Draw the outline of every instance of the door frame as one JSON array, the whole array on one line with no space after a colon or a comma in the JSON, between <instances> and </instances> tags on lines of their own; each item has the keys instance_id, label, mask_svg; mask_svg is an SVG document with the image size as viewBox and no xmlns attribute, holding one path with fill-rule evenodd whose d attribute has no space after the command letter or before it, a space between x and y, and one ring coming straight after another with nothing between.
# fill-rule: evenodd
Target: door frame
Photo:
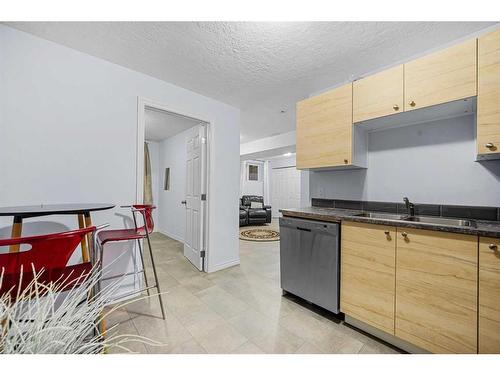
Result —
<instances>
[{"instance_id":1,"label":"door frame","mask_svg":"<svg viewBox=\"0 0 500 375\"><path fill-rule=\"evenodd\" d=\"M205 256L202 261L202 272L206 272L209 268L210 245L209 236L210 236L209 225L211 194L211 186L212 182L211 175L212 164L211 153L211 146L213 139L213 120L205 118L197 114L193 114L187 113L183 110L170 106L139 96L137 98L137 114L136 153L135 157L136 165L136 201L139 205L143 200L144 176L144 153L145 131L145 111L147 107L157 109L171 114L188 118L204 123L206 127L206 192L207 198L205 202L204 218L203 223L203 239L202 250L205 250Z\"/></svg>"}]
</instances>

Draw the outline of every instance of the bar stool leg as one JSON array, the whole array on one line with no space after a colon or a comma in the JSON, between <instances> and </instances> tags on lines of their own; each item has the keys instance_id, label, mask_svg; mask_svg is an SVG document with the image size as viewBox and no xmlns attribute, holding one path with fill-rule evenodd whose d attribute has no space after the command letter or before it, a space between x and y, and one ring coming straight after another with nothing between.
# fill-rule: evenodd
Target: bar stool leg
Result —
<instances>
[{"instance_id":1,"label":"bar stool leg","mask_svg":"<svg viewBox=\"0 0 500 375\"><path fill-rule=\"evenodd\" d=\"M88 262L89 260L87 237L84 237L81 242L82 258L83 262ZM86 227L85 223L85 219L83 214L78 214L78 224L80 229L82 229Z\"/></svg>"},{"instance_id":2,"label":"bar stool leg","mask_svg":"<svg viewBox=\"0 0 500 375\"><path fill-rule=\"evenodd\" d=\"M144 258L142 250L141 240L139 238L137 241L139 249L142 266L143 273L148 296L150 296L150 292L149 285L147 278L147 274L146 272Z\"/></svg>"},{"instance_id":3,"label":"bar stool leg","mask_svg":"<svg viewBox=\"0 0 500 375\"><path fill-rule=\"evenodd\" d=\"M151 245L150 240L149 234L146 229L146 236L148 244L150 254L151 258L153 271L156 285L156 288L158 292L158 296L162 314L163 320L167 319L166 318L166 317L162 300L161 292L159 283L155 264Z\"/></svg>"}]
</instances>

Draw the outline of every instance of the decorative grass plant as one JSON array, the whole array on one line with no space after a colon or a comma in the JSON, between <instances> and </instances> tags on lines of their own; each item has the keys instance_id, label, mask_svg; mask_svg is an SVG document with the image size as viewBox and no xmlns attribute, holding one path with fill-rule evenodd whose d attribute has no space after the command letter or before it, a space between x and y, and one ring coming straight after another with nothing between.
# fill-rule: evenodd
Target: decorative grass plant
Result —
<instances>
[{"instance_id":1,"label":"decorative grass plant","mask_svg":"<svg viewBox=\"0 0 500 375\"><path fill-rule=\"evenodd\" d=\"M17 291L16 298L11 298L9 293L0 296L0 354L93 354L104 353L115 346L129 352L125 344L132 342L138 342L155 345L159 344L142 336L132 335L122 335L114 334L116 326L108 328L106 332L100 332L99 328L109 314L127 304L147 297L141 297L129 302L115 306L104 314L104 308L112 298L121 284L121 279L104 288L99 292L95 292L100 276L98 269L94 268L88 275L81 278L79 285L64 292L64 281L53 284L45 285L38 281L42 271L34 274L35 278L26 289ZM3 271L0 275L0 286L2 285Z\"/></svg>"}]
</instances>

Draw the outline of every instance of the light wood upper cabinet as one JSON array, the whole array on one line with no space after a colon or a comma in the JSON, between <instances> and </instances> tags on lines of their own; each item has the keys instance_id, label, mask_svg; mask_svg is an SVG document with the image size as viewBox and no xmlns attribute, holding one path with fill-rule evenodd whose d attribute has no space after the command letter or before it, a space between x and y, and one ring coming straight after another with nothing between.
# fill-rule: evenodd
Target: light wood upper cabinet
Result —
<instances>
[{"instance_id":1,"label":"light wood upper cabinet","mask_svg":"<svg viewBox=\"0 0 500 375\"><path fill-rule=\"evenodd\" d=\"M412 110L474 96L476 95L476 38L466 42L409 62L404 65L405 99L405 111Z\"/></svg>"},{"instance_id":2,"label":"light wood upper cabinet","mask_svg":"<svg viewBox=\"0 0 500 375\"><path fill-rule=\"evenodd\" d=\"M500 29L483 36L478 39L478 85L477 130L477 148L478 154L496 154L500 153L500 53Z\"/></svg>"},{"instance_id":3,"label":"light wood upper cabinet","mask_svg":"<svg viewBox=\"0 0 500 375\"><path fill-rule=\"evenodd\" d=\"M480 237L479 242L479 353L500 353L500 239L494 238Z\"/></svg>"},{"instance_id":4,"label":"light wood upper cabinet","mask_svg":"<svg viewBox=\"0 0 500 375\"><path fill-rule=\"evenodd\" d=\"M404 109L404 90L403 86L404 78L404 73L403 64L395 67L353 82L353 121L358 122L402 112Z\"/></svg>"},{"instance_id":5,"label":"light wood upper cabinet","mask_svg":"<svg viewBox=\"0 0 500 375\"><path fill-rule=\"evenodd\" d=\"M396 336L434 353L477 353L477 306L478 240L477 236L403 228L398 228L396 263L396 317L395 330Z\"/></svg>"},{"instance_id":6,"label":"light wood upper cabinet","mask_svg":"<svg viewBox=\"0 0 500 375\"><path fill-rule=\"evenodd\" d=\"M312 168L321 168L347 165L352 164L352 85L351 83L321 94L304 100L297 103L296 151L297 169Z\"/></svg>"},{"instance_id":7,"label":"light wood upper cabinet","mask_svg":"<svg viewBox=\"0 0 500 375\"><path fill-rule=\"evenodd\" d=\"M395 244L396 228L394 227L352 222L354 223L343 223L341 227L342 232L341 261L341 288L340 307L341 311L353 317L388 333L394 334L394 309L395 287Z\"/></svg>"}]
</instances>

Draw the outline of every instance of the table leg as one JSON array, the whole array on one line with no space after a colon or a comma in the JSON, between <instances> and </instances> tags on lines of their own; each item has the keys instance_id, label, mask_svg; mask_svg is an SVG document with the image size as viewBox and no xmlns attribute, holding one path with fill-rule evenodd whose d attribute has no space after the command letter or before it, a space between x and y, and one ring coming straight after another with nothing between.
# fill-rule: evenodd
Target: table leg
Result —
<instances>
[{"instance_id":1,"label":"table leg","mask_svg":"<svg viewBox=\"0 0 500 375\"><path fill-rule=\"evenodd\" d=\"M83 262L88 262L89 260L89 256L87 242L87 237L83 238L81 244L82 254L82 258ZM79 228L82 229L86 227L85 222L85 218L83 214L78 214L78 220Z\"/></svg>"},{"instance_id":2,"label":"table leg","mask_svg":"<svg viewBox=\"0 0 500 375\"><path fill-rule=\"evenodd\" d=\"M16 216L15 216L13 220L13 224L11 234L11 238L17 238L21 237L22 229L22 217ZM9 251L11 253L19 252L20 246L19 244L15 245L11 245Z\"/></svg>"},{"instance_id":3,"label":"table leg","mask_svg":"<svg viewBox=\"0 0 500 375\"><path fill-rule=\"evenodd\" d=\"M84 215L85 223L85 227L87 228L92 226L92 222L90 214L90 212L85 212ZM92 241L92 237L89 233L87 236L87 247L90 247L90 241ZM87 250L87 260L85 261L89 261L89 257L88 252Z\"/></svg>"}]
</instances>

